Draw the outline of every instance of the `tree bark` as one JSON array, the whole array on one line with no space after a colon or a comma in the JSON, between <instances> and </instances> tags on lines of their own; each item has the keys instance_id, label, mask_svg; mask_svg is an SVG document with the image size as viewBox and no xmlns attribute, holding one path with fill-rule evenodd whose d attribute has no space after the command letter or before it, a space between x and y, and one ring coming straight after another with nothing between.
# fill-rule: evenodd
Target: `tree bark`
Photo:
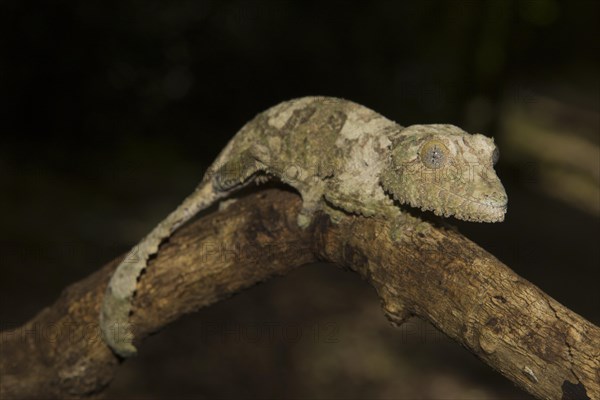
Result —
<instances>
[{"instance_id":1,"label":"tree bark","mask_svg":"<svg viewBox=\"0 0 600 400\"><path fill-rule=\"evenodd\" d=\"M318 260L331 262L357 272L375 288L382 301L383 311L392 323L399 326L408 316L416 315L427 320L526 391L540 399L600 399L600 329L554 300L534 285L517 275L491 255L455 231L435 226L408 215L401 221L402 234L392 240L390 221L348 215L334 225L325 214L318 216L309 230L302 231L296 226L296 218L301 202L298 195L284 191L271 189L250 195L181 229L163 246L140 280L131 318L137 345L147 336L183 315L214 303L273 276L285 274L294 268ZM99 308L110 276L120 261L119 257L88 277L65 289L58 300L20 328L0 333L0 398L47 398L90 397L101 392L110 383L120 361L100 339L98 323ZM114 334L129 334L116 329Z\"/></svg>"}]
</instances>

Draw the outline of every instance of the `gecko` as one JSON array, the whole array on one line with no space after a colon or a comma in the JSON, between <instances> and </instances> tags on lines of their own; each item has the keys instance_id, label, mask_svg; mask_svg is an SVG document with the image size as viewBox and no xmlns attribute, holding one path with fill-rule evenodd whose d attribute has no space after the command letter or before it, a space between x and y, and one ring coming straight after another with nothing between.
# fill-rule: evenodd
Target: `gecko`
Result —
<instances>
[{"instance_id":1,"label":"gecko","mask_svg":"<svg viewBox=\"0 0 600 400\"><path fill-rule=\"evenodd\" d=\"M493 139L480 134L470 134L456 126L447 124L424 124L404 127L362 105L341 98L312 96L286 101L264 111L245 124L224 148L206 172L201 182L187 198L134 247L136 257L123 259L111 277L101 305L100 324L102 338L117 355L124 358L137 354L128 320L138 279L146 267L149 259L157 253L161 243L195 215L252 182L276 179L294 188L302 197L302 206L296 220L300 228L308 228L316 212L326 212L335 223L341 215L378 216L392 219L400 217L405 204L437 215L478 222L502 222L507 210L507 194L494 169L499 153Z\"/></svg>"}]
</instances>

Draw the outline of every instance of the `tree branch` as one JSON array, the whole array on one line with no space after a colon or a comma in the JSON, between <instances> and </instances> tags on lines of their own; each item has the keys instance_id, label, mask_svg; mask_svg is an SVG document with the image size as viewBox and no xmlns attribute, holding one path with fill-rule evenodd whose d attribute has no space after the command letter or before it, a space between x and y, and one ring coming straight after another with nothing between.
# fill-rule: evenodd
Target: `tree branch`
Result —
<instances>
[{"instance_id":1,"label":"tree branch","mask_svg":"<svg viewBox=\"0 0 600 400\"><path fill-rule=\"evenodd\" d=\"M400 222L403 234L393 241L390 236L391 222L349 215L333 225L327 216L319 216L310 230L302 231L295 225L301 199L293 193L270 189L245 197L221 211L208 215L178 232L166 243L140 280L131 318L137 342L185 314L219 301L272 276L285 274L296 267L319 260L331 262L358 272L377 290L388 318L396 325L412 314L429 321L512 381L538 398L561 399L600 399L600 329L551 298L534 285L517 275L491 255L458 233L407 216ZM98 324L99 307L110 276L120 261L120 257L85 279L65 289L58 300L20 328L0 333L0 398L89 397L102 391L110 382L120 362L100 339Z\"/></svg>"}]
</instances>

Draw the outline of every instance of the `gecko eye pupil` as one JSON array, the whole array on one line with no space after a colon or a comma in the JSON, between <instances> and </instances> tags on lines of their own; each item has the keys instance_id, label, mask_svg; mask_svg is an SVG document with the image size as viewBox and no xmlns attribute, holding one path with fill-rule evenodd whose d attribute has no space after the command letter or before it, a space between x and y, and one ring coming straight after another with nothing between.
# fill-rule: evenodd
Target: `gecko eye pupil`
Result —
<instances>
[{"instance_id":1,"label":"gecko eye pupil","mask_svg":"<svg viewBox=\"0 0 600 400\"><path fill-rule=\"evenodd\" d=\"M436 169L443 167L446 164L449 152L445 145L439 141L432 140L424 144L419 153L422 162L427 168Z\"/></svg>"}]
</instances>

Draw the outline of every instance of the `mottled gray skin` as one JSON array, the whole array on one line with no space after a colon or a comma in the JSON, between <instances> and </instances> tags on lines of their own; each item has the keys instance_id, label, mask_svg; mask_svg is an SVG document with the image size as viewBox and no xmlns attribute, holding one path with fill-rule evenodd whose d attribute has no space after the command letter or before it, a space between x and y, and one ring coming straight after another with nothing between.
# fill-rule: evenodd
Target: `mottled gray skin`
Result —
<instances>
[{"instance_id":1,"label":"mottled gray skin","mask_svg":"<svg viewBox=\"0 0 600 400\"><path fill-rule=\"evenodd\" d=\"M102 335L107 344L120 356L127 357L135 354L128 318L137 281L149 258L158 251L158 246L180 226L197 213L253 181L259 181L274 177L296 189L302 195L303 207L298 217L298 225L304 228L310 225L316 211L325 211L334 221L344 214L398 218L402 215L397 203L403 203L442 215L470 221L495 222L503 220L507 203L506 193L493 168L497 152L493 140L479 134L471 135L452 125L415 125L405 128L365 107L343 99L324 97L306 97L281 103L260 114L242 128L219 155L196 190L190 196L135 247L135 259L125 258L118 267L108 286L100 318Z\"/></svg>"}]
</instances>

